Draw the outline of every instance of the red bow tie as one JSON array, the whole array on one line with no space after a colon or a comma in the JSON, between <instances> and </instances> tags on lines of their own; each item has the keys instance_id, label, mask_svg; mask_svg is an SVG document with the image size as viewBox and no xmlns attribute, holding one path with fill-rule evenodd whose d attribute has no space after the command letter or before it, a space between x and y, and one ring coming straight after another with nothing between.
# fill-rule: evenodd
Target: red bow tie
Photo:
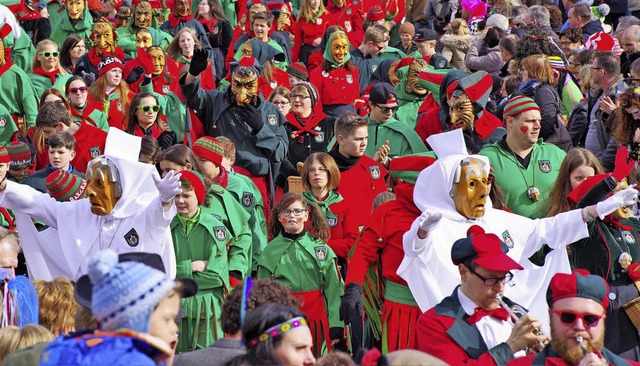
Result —
<instances>
[{"instance_id":1,"label":"red bow tie","mask_svg":"<svg viewBox=\"0 0 640 366\"><path fill-rule=\"evenodd\" d=\"M497 319L502 320L507 320L509 315L508 311L501 307L491 310L487 310L479 307L475 307L474 314L469 317L466 321L471 325L476 323L486 316L491 316Z\"/></svg>"}]
</instances>

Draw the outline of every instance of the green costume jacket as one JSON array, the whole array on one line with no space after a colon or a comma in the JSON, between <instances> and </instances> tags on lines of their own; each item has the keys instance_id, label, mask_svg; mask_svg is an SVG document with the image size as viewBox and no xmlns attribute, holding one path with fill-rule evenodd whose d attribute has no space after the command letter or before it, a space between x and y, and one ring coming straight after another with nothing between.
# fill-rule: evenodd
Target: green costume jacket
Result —
<instances>
[{"instance_id":1,"label":"green costume jacket","mask_svg":"<svg viewBox=\"0 0 640 366\"><path fill-rule=\"evenodd\" d=\"M478 154L488 157L495 173L495 181L503 190L505 197L505 204L512 212L532 219L546 217L547 200L558 175L560 166L566 154L565 152L554 145L544 143L540 138L530 153L530 161L528 167L524 168L511 151L505 150L500 144L506 140L500 141L484 147ZM529 187L537 187L540 192L540 198L538 202L533 202L528 195Z\"/></svg>"},{"instance_id":2,"label":"green costume jacket","mask_svg":"<svg viewBox=\"0 0 640 366\"><path fill-rule=\"evenodd\" d=\"M61 49L64 42L68 36L73 34L84 38L87 43L87 50L89 50L91 43L89 40L93 23L92 17L87 6L85 6L82 18L74 22L72 22L69 18L66 8L61 11L57 24L52 23L52 32L50 37L58 46Z\"/></svg>"},{"instance_id":3,"label":"green costume jacket","mask_svg":"<svg viewBox=\"0 0 640 366\"><path fill-rule=\"evenodd\" d=\"M405 124L392 117L391 119L386 122L378 124L370 118L368 118L368 143L364 154L373 158L377 150L388 140L390 149L389 157L394 157L403 156L411 154L426 152L428 151L424 143L420 141L420 138L416 132Z\"/></svg>"},{"instance_id":4,"label":"green costume jacket","mask_svg":"<svg viewBox=\"0 0 640 366\"><path fill-rule=\"evenodd\" d=\"M38 111L38 103L34 88L27 74L21 68L16 65L11 65L10 68L3 72L0 71L0 104L4 105L13 116L15 121L15 117L24 116L25 124L29 127L34 126Z\"/></svg>"},{"instance_id":5,"label":"green costume jacket","mask_svg":"<svg viewBox=\"0 0 640 366\"><path fill-rule=\"evenodd\" d=\"M176 258L177 270L176 274L177 278L192 278L198 282L198 291L195 296L181 300L181 307L186 310L182 323L177 351L183 352L207 347L223 335L220 325L220 316L225 295L230 289L229 280L227 243L235 239L224 225L216 216L210 207L201 206L197 214L192 220L188 220L178 215L175 216L170 225ZM192 272L192 265L193 261L208 261L203 272Z\"/></svg>"},{"instance_id":6,"label":"green costume jacket","mask_svg":"<svg viewBox=\"0 0 640 366\"><path fill-rule=\"evenodd\" d=\"M336 265L336 256L331 248L325 243L315 238L306 231L303 236L295 240L287 238L281 234L272 240L264 250L258 264L257 278L271 278L289 287L292 292L304 292L314 290L321 290L324 295L325 306L328 316L329 327L344 327L343 323L339 318L339 310L341 298L344 291L342 281L339 277Z\"/></svg>"},{"instance_id":7,"label":"green costume jacket","mask_svg":"<svg viewBox=\"0 0 640 366\"><path fill-rule=\"evenodd\" d=\"M407 57L407 55L401 50L397 48L390 46L388 46L384 52L378 56L381 60L390 59L401 59Z\"/></svg>"},{"instance_id":8,"label":"green costume jacket","mask_svg":"<svg viewBox=\"0 0 640 366\"><path fill-rule=\"evenodd\" d=\"M175 93L169 92L163 95L164 94L155 93L152 82L143 82L139 84L141 92L152 93L157 99L162 112L166 117L169 129L177 135L180 142L185 135L185 117L187 112L185 103L183 103Z\"/></svg>"},{"instance_id":9,"label":"green costume jacket","mask_svg":"<svg viewBox=\"0 0 640 366\"><path fill-rule=\"evenodd\" d=\"M4 146L10 142L13 135L18 129L16 125L12 119L11 114L7 108L0 102L0 146Z\"/></svg>"},{"instance_id":10,"label":"green costume jacket","mask_svg":"<svg viewBox=\"0 0 640 366\"><path fill-rule=\"evenodd\" d=\"M52 84L51 80L47 77L30 73L28 75L30 79L35 90L36 96L39 99L42 94L46 89L50 88L54 88L65 94L65 87L67 80L73 76L69 74L63 75L58 74L56 78L56 82Z\"/></svg>"},{"instance_id":11,"label":"green costume jacket","mask_svg":"<svg viewBox=\"0 0 640 366\"><path fill-rule=\"evenodd\" d=\"M36 50L29 36L25 30L22 27L20 28L21 32L20 37L16 38L11 54L13 63L23 69L26 73L30 73L32 70L32 65Z\"/></svg>"}]
</instances>

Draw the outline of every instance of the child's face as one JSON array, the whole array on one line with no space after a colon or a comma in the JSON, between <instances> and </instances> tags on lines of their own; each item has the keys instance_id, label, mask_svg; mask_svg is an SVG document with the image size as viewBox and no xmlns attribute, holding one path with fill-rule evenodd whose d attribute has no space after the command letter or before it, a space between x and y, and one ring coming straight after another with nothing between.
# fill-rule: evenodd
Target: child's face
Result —
<instances>
[{"instance_id":1,"label":"child's face","mask_svg":"<svg viewBox=\"0 0 640 366\"><path fill-rule=\"evenodd\" d=\"M172 161L166 160L161 160L160 163L160 167L162 174L163 178L169 171L173 170L175 174L185 169L191 169L191 165L187 163L188 167L183 166L176 163Z\"/></svg>"},{"instance_id":2,"label":"child's face","mask_svg":"<svg viewBox=\"0 0 640 366\"><path fill-rule=\"evenodd\" d=\"M202 170L202 173L208 178L214 180L217 178L220 173L220 166L219 166L212 162L204 158L200 157L198 157L198 161Z\"/></svg>"},{"instance_id":3,"label":"child's face","mask_svg":"<svg viewBox=\"0 0 640 366\"><path fill-rule=\"evenodd\" d=\"M60 147L50 147L48 151L49 161L54 168L59 169L67 170L70 163L75 156L75 150L70 150L63 146Z\"/></svg>"},{"instance_id":4,"label":"child's face","mask_svg":"<svg viewBox=\"0 0 640 366\"><path fill-rule=\"evenodd\" d=\"M284 228L284 231L291 234L297 234L301 232L304 228L305 223L308 219L309 214L307 208L299 201L295 201L280 212L278 216L279 219ZM296 216L296 211L299 213Z\"/></svg>"},{"instance_id":5,"label":"child's face","mask_svg":"<svg viewBox=\"0 0 640 366\"><path fill-rule=\"evenodd\" d=\"M10 168L8 172L12 177L18 181L22 181L24 179L28 172L28 167L23 167L25 168L20 168L16 169Z\"/></svg>"},{"instance_id":6,"label":"child's face","mask_svg":"<svg viewBox=\"0 0 640 366\"><path fill-rule=\"evenodd\" d=\"M194 189L186 189L183 186L182 193L175 197L175 202L178 214L184 217L191 218L196 214L198 207L198 203L196 195Z\"/></svg>"},{"instance_id":7,"label":"child's face","mask_svg":"<svg viewBox=\"0 0 640 366\"><path fill-rule=\"evenodd\" d=\"M149 328L149 334L164 340L174 351L177 344L177 339L178 327L176 323L176 317L178 316L180 305L180 296L172 289L158 304L158 305L151 314Z\"/></svg>"},{"instance_id":8,"label":"child's face","mask_svg":"<svg viewBox=\"0 0 640 366\"><path fill-rule=\"evenodd\" d=\"M636 87L640 86L640 74L632 70L630 72L631 77L635 80L632 81L632 85L635 87Z\"/></svg>"},{"instance_id":9,"label":"child's face","mask_svg":"<svg viewBox=\"0 0 640 366\"><path fill-rule=\"evenodd\" d=\"M343 155L350 158L361 157L364 153L366 149L368 141L368 126L362 126L353 130L349 136L338 135L337 140L339 144L339 152Z\"/></svg>"},{"instance_id":10,"label":"child's face","mask_svg":"<svg viewBox=\"0 0 640 366\"><path fill-rule=\"evenodd\" d=\"M404 32L400 34L400 38L403 44L405 45L409 43L410 42L412 38L411 34Z\"/></svg>"}]
</instances>

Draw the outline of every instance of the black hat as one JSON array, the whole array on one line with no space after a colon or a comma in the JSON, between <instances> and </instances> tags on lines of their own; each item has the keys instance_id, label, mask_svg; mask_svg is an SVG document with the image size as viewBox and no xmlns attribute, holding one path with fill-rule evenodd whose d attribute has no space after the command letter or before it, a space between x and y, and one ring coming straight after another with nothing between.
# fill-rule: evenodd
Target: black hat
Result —
<instances>
[{"instance_id":1,"label":"black hat","mask_svg":"<svg viewBox=\"0 0 640 366\"><path fill-rule=\"evenodd\" d=\"M438 40L439 36L438 33L431 29L427 28L415 33L414 38L413 36L413 41L419 42L424 41Z\"/></svg>"},{"instance_id":2,"label":"black hat","mask_svg":"<svg viewBox=\"0 0 640 366\"><path fill-rule=\"evenodd\" d=\"M396 90L389 84L385 82L380 82L373 85L370 90L369 97L369 102L376 104L388 104L397 103L397 97ZM388 97L389 94L393 95L393 100L389 100Z\"/></svg>"},{"instance_id":3,"label":"black hat","mask_svg":"<svg viewBox=\"0 0 640 366\"><path fill-rule=\"evenodd\" d=\"M155 253L135 252L128 253L123 253L118 255L119 262L137 262L142 263L148 266L166 273L164 265L161 256ZM93 287L88 274L85 274L76 281L74 293L77 302L86 308L91 309ZM198 290L198 285L195 280L188 278L174 280L181 285L181 296L184 298L192 296L196 294Z\"/></svg>"}]
</instances>

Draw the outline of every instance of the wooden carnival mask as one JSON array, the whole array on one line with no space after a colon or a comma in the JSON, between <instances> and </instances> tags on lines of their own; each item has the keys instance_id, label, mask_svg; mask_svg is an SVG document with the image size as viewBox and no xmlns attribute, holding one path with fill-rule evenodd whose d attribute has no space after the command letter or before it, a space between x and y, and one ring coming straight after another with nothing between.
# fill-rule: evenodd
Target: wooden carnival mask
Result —
<instances>
[{"instance_id":1,"label":"wooden carnival mask","mask_svg":"<svg viewBox=\"0 0 640 366\"><path fill-rule=\"evenodd\" d=\"M407 76L407 80L405 88L406 93L421 96L427 95L427 90L419 86L418 81L420 72L428 70L428 65L426 61L422 59L416 59L409 64L409 68Z\"/></svg>"},{"instance_id":2,"label":"wooden carnival mask","mask_svg":"<svg viewBox=\"0 0 640 366\"><path fill-rule=\"evenodd\" d=\"M453 185L451 189L450 194L454 202L457 212L469 219L476 219L484 216L485 210L486 199L489 193L488 180L484 161L469 157L462 160L457 170Z\"/></svg>"}]
</instances>

